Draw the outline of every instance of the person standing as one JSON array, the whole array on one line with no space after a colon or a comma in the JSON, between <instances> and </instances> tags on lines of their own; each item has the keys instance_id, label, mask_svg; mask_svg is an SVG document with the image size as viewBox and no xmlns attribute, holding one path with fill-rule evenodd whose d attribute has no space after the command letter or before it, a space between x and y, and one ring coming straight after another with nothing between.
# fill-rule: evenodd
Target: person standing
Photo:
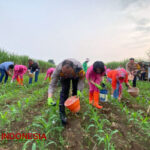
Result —
<instances>
[{"instance_id":1,"label":"person standing","mask_svg":"<svg viewBox=\"0 0 150 150\"><path fill-rule=\"evenodd\" d=\"M85 72L86 74L88 67L88 65L87 65L89 61L89 58L87 58L85 62L83 64L83 69Z\"/></svg>"},{"instance_id":2,"label":"person standing","mask_svg":"<svg viewBox=\"0 0 150 150\"><path fill-rule=\"evenodd\" d=\"M135 64L134 58L133 58L128 59L130 60L126 65L126 69L129 75L134 76L133 81L133 87L136 87L136 82L137 78L138 66L136 62Z\"/></svg>"},{"instance_id":3,"label":"person standing","mask_svg":"<svg viewBox=\"0 0 150 150\"><path fill-rule=\"evenodd\" d=\"M0 74L1 72L0 80L0 84L2 82L4 75L5 77L4 83L6 83L8 79L8 76L11 76L12 78L12 74L10 73L10 69L11 71L14 67L14 62L3 62L5 63L1 63L0 66Z\"/></svg>"},{"instance_id":4,"label":"person standing","mask_svg":"<svg viewBox=\"0 0 150 150\"><path fill-rule=\"evenodd\" d=\"M38 80L38 77L40 69L38 63L35 62L31 59L28 60L29 67L28 65L28 70L29 74L35 74L35 82L39 81ZM32 79L34 78L30 76L29 79L29 84L32 84Z\"/></svg>"},{"instance_id":5,"label":"person standing","mask_svg":"<svg viewBox=\"0 0 150 150\"><path fill-rule=\"evenodd\" d=\"M81 97L82 93L81 93L84 87L85 73L83 70L82 65L80 62L74 59L70 58L65 60L58 65L52 75L52 79L50 85L49 84L48 95L48 105L56 105L52 97L55 89L57 85L58 80L60 79L61 84L61 88L62 88L60 93L59 110L60 118L63 125L65 125L67 122L66 114L65 112L65 108L64 104L67 99L69 95L70 85L71 80L72 82L72 96L78 95L77 96Z\"/></svg>"}]
</instances>

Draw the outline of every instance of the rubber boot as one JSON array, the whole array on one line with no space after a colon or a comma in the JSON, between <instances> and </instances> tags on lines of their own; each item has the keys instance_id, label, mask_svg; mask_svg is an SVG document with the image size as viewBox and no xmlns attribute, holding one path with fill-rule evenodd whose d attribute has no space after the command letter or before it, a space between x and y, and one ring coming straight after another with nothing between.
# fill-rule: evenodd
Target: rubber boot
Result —
<instances>
[{"instance_id":1,"label":"rubber boot","mask_svg":"<svg viewBox=\"0 0 150 150\"><path fill-rule=\"evenodd\" d=\"M20 78L18 76L17 78L16 81L17 79L17 84L20 85Z\"/></svg>"},{"instance_id":2,"label":"rubber boot","mask_svg":"<svg viewBox=\"0 0 150 150\"><path fill-rule=\"evenodd\" d=\"M59 105L59 107L60 119L63 125L66 125L67 124L67 120L65 112L65 106L63 105Z\"/></svg>"},{"instance_id":3,"label":"rubber boot","mask_svg":"<svg viewBox=\"0 0 150 150\"><path fill-rule=\"evenodd\" d=\"M89 92L89 104L92 104L93 102L93 92Z\"/></svg>"},{"instance_id":4,"label":"rubber boot","mask_svg":"<svg viewBox=\"0 0 150 150\"><path fill-rule=\"evenodd\" d=\"M20 83L23 87L23 78L20 79Z\"/></svg>"},{"instance_id":5,"label":"rubber boot","mask_svg":"<svg viewBox=\"0 0 150 150\"><path fill-rule=\"evenodd\" d=\"M99 93L100 92L94 91L94 102L93 106L97 107L99 109L103 108L103 106L100 106L99 103Z\"/></svg>"},{"instance_id":6,"label":"rubber boot","mask_svg":"<svg viewBox=\"0 0 150 150\"><path fill-rule=\"evenodd\" d=\"M49 78L49 84L51 81L51 75Z\"/></svg>"}]
</instances>

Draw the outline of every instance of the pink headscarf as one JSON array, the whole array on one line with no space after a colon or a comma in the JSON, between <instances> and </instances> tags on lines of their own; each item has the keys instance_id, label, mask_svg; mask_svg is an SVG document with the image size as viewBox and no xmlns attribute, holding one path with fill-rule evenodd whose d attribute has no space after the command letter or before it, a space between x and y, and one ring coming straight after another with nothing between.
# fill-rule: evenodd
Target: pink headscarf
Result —
<instances>
[{"instance_id":1,"label":"pink headscarf","mask_svg":"<svg viewBox=\"0 0 150 150\"><path fill-rule=\"evenodd\" d=\"M117 77L120 78L125 78L126 74L126 72L124 68L121 68L117 69Z\"/></svg>"},{"instance_id":2,"label":"pink headscarf","mask_svg":"<svg viewBox=\"0 0 150 150\"><path fill-rule=\"evenodd\" d=\"M15 71L19 71L19 65L15 65L14 69Z\"/></svg>"},{"instance_id":3,"label":"pink headscarf","mask_svg":"<svg viewBox=\"0 0 150 150\"><path fill-rule=\"evenodd\" d=\"M106 75L112 70L108 68L107 70L106 68Z\"/></svg>"}]
</instances>

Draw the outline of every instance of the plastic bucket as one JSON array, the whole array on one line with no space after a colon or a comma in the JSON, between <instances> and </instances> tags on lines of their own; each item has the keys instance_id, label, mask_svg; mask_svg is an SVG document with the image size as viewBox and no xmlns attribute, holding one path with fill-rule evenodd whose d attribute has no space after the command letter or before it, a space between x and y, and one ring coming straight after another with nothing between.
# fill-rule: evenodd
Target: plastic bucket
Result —
<instances>
[{"instance_id":1,"label":"plastic bucket","mask_svg":"<svg viewBox=\"0 0 150 150\"><path fill-rule=\"evenodd\" d=\"M103 102L107 102L108 100L108 90L104 89L100 90L100 101Z\"/></svg>"},{"instance_id":2,"label":"plastic bucket","mask_svg":"<svg viewBox=\"0 0 150 150\"><path fill-rule=\"evenodd\" d=\"M80 102L79 98L75 96L72 96L70 97L66 100L64 106L65 104L65 108L66 106L71 112L75 113L80 111Z\"/></svg>"}]
</instances>

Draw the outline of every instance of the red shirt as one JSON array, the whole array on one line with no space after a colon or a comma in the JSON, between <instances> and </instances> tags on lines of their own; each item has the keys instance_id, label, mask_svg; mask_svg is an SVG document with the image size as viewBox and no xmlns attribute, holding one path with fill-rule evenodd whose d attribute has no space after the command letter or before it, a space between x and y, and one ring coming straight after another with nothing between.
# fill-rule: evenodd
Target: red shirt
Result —
<instances>
[{"instance_id":1,"label":"red shirt","mask_svg":"<svg viewBox=\"0 0 150 150\"><path fill-rule=\"evenodd\" d=\"M117 77L118 79L117 75L118 77L118 71L116 70L110 70L112 71L108 72L107 77L112 79L112 87L115 91L117 83ZM128 83L128 74L129 73L125 72L125 77L123 81L123 82Z\"/></svg>"}]
</instances>

